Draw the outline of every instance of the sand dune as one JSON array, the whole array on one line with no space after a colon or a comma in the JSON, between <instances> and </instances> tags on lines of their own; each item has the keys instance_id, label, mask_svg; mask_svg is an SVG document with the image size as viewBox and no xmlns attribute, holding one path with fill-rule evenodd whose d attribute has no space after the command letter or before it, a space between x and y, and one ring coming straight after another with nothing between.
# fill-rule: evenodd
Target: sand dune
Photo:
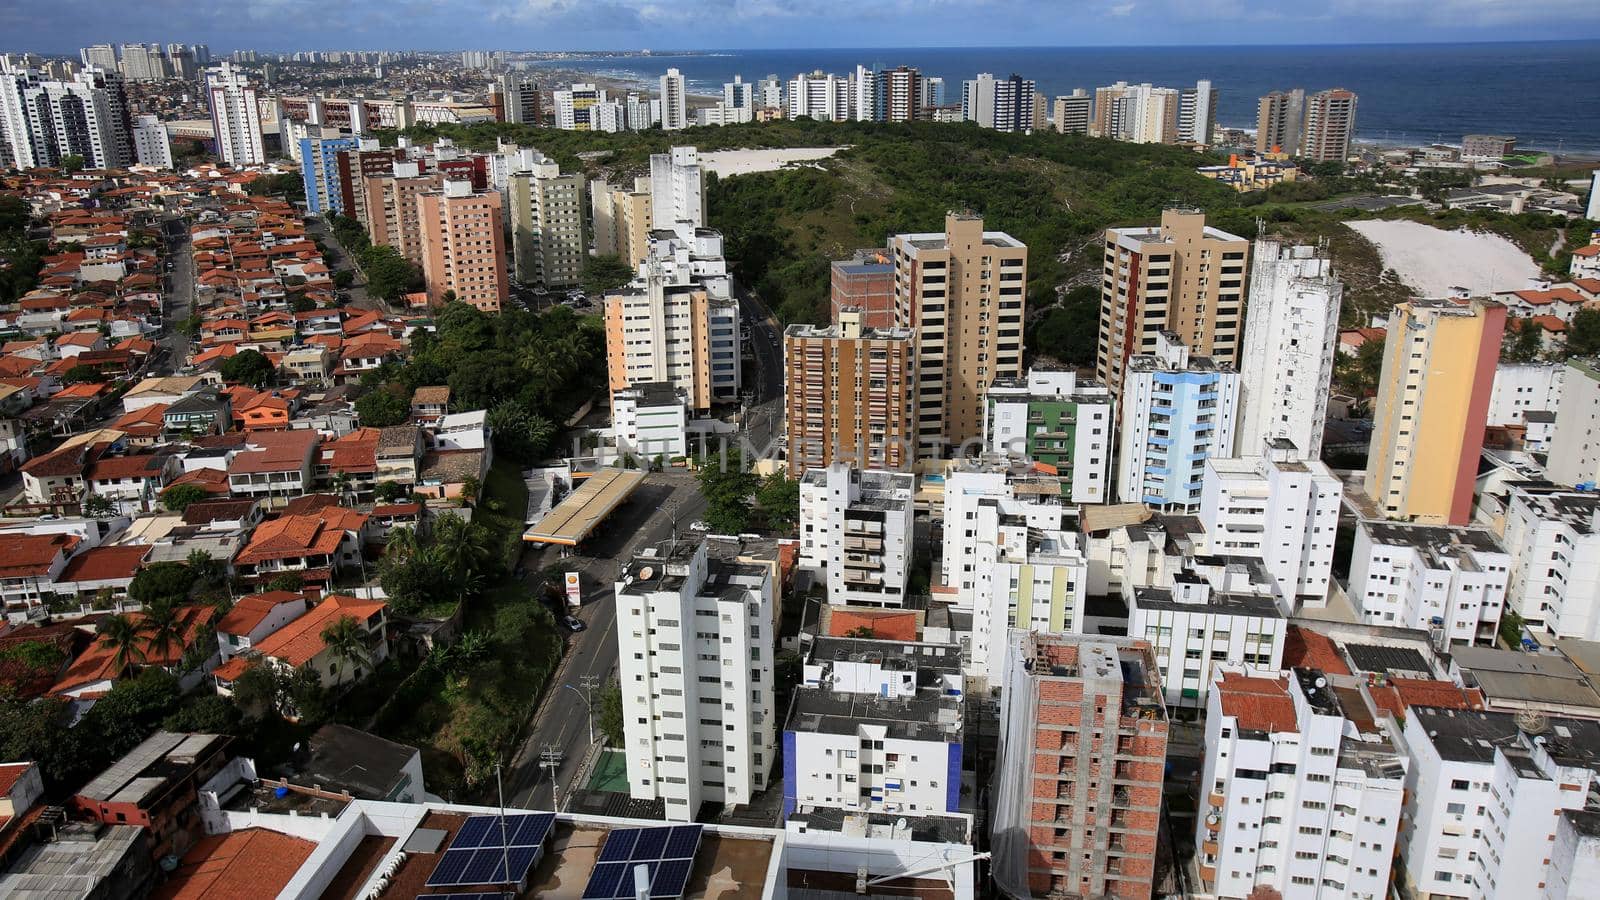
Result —
<instances>
[{"instance_id":1,"label":"sand dune","mask_svg":"<svg viewBox=\"0 0 1600 900\"><path fill-rule=\"evenodd\" d=\"M1541 270L1526 253L1502 236L1465 230L1446 231L1432 226L1406 220L1356 220L1345 223L1372 242L1377 248L1385 268L1395 270L1402 281L1423 297L1447 297L1455 288L1463 288L1475 295L1484 295L1499 291L1523 289Z\"/></svg>"},{"instance_id":2,"label":"sand dune","mask_svg":"<svg viewBox=\"0 0 1600 900\"><path fill-rule=\"evenodd\" d=\"M844 147L824 147L820 148L803 148L736 150L705 152L699 154L701 166L715 172L719 177L779 170L791 163L800 163L831 157Z\"/></svg>"}]
</instances>

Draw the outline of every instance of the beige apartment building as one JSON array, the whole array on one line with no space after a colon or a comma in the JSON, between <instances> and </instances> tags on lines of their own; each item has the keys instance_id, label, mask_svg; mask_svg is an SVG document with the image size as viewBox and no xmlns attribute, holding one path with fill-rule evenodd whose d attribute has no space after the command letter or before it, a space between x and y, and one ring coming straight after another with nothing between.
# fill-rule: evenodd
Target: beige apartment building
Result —
<instances>
[{"instance_id":1,"label":"beige apartment building","mask_svg":"<svg viewBox=\"0 0 1600 900\"><path fill-rule=\"evenodd\" d=\"M1357 95L1346 89L1335 88L1315 93L1307 98L1302 152L1304 156L1316 162L1333 161L1343 162L1349 157L1351 144L1355 131Z\"/></svg>"},{"instance_id":2,"label":"beige apartment building","mask_svg":"<svg viewBox=\"0 0 1600 900\"><path fill-rule=\"evenodd\" d=\"M419 162L395 162L392 175L365 179L369 220L368 224L371 243L391 245L410 261L419 266L423 265L425 255L418 215L418 197L427 192L438 190L443 182L439 172L421 173Z\"/></svg>"},{"instance_id":3,"label":"beige apartment building","mask_svg":"<svg viewBox=\"0 0 1600 900\"><path fill-rule=\"evenodd\" d=\"M1155 352L1158 335L1165 330L1176 333L1194 356L1208 356L1220 363L1239 364L1249 248L1248 240L1206 225L1204 213L1198 209L1165 209L1159 226L1109 229L1106 233L1096 377L1120 399L1128 360Z\"/></svg>"},{"instance_id":4,"label":"beige apartment building","mask_svg":"<svg viewBox=\"0 0 1600 900\"><path fill-rule=\"evenodd\" d=\"M1074 89L1073 94L1056 96L1054 100L1053 119L1055 130L1060 133L1088 135L1094 120L1094 98L1083 89Z\"/></svg>"},{"instance_id":5,"label":"beige apartment building","mask_svg":"<svg viewBox=\"0 0 1600 900\"><path fill-rule=\"evenodd\" d=\"M983 438L986 393L996 378L1020 378L1024 372L1022 339L1027 283L1027 246L1004 232L984 231L982 218L970 212L948 214L944 233L901 234L890 238L889 249L895 269L896 324L913 332L917 362L916 397L916 432L919 456L941 456L940 442L954 444Z\"/></svg>"},{"instance_id":6,"label":"beige apartment building","mask_svg":"<svg viewBox=\"0 0 1600 900\"><path fill-rule=\"evenodd\" d=\"M486 312L499 312L510 297L501 195L496 191L474 192L469 180L447 179L440 190L422 194L417 200L424 253L422 267L430 304L443 304L447 292L453 292L455 298Z\"/></svg>"},{"instance_id":7,"label":"beige apartment building","mask_svg":"<svg viewBox=\"0 0 1600 900\"><path fill-rule=\"evenodd\" d=\"M1414 300L1394 306L1389 320L1381 375L1373 405L1374 423L1364 489L1383 516L1428 524L1465 525L1470 520L1489 403L1506 322L1506 306L1484 298L1468 301L1453 299Z\"/></svg>"},{"instance_id":8,"label":"beige apartment building","mask_svg":"<svg viewBox=\"0 0 1600 900\"><path fill-rule=\"evenodd\" d=\"M580 173L562 174L557 163L543 157L529 169L513 174L507 183L516 277L522 283L564 288L579 284L586 253L583 225L585 199L584 176Z\"/></svg>"},{"instance_id":9,"label":"beige apartment building","mask_svg":"<svg viewBox=\"0 0 1600 900\"><path fill-rule=\"evenodd\" d=\"M738 392L737 371L738 359L738 301L711 297L702 285L676 283L648 264L643 278L605 298L604 310L609 388L612 394L634 385L664 382L684 392L693 411L706 411L715 403L736 402Z\"/></svg>"},{"instance_id":10,"label":"beige apartment building","mask_svg":"<svg viewBox=\"0 0 1600 900\"><path fill-rule=\"evenodd\" d=\"M1294 157L1300 153L1305 107L1305 95L1303 90L1297 88L1289 91L1273 91L1259 98L1255 147L1257 154L1283 153Z\"/></svg>"},{"instance_id":11,"label":"beige apartment building","mask_svg":"<svg viewBox=\"0 0 1600 900\"><path fill-rule=\"evenodd\" d=\"M649 235L652 225L651 183L649 177L637 177L631 190L609 184L604 180L593 181L590 186L591 218L595 250L598 255L615 255L631 266L636 266L649 256Z\"/></svg>"},{"instance_id":12,"label":"beige apartment building","mask_svg":"<svg viewBox=\"0 0 1600 900\"><path fill-rule=\"evenodd\" d=\"M836 462L849 462L860 468L904 470L915 456L914 338L910 328L864 328L860 311L842 311L839 322L833 326L790 325L785 332L785 429L789 469L796 477L809 469L826 467Z\"/></svg>"}]
</instances>

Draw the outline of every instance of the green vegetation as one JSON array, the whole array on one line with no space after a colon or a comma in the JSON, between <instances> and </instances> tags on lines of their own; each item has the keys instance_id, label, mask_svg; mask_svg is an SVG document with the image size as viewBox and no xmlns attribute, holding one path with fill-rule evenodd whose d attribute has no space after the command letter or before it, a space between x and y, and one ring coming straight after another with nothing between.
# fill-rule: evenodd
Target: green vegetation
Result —
<instances>
[{"instance_id":1,"label":"green vegetation","mask_svg":"<svg viewBox=\"0 0 1600 900\"><path fill-rule=\"evenodd\" d=\"M580 278L582 287L586 293L596 297L627 284L633 276L633 269L616 255L586 256Z\"/></svg>"},{"instance_id":2,"label":"green vegetation","mask_svg":"<svg viewBox=\"0 0 1600 900\"><path fill-rule=\"evenodd\" d=\"M291 202L304 202L306 198L303 177L298 171L257 177L246 185L246 192L253 196L275 195Z\"/></svg>"},{"instance_id":3,"label":"green vegetation","mask_svg":"<svg viewBox=\"0 0 1600 900\"><path fill-rule=\"evenodd\" d=\"M45 245L43 241L30 241L26 234L31 218L31 209L27 203L15 195L3 194L0 198L0 304L11 304L36 286L38 272L42 267Z\"/></svg>"},{"instance_id":4,"label":"green vegetation","mask_svg":"<svg viewBox=\"0 0 1600 900\"><path fill-rule=\"evenodd\" d=\"M479 593L487 579L497 573L498 562L489 529L448 513L441 517L425 538L420 538L409 528L398 528L391 534L380 569L381 582L394 611L406 615L426 614L448 616L457 604Z\"/></svg>"},{"instance_id":5,"label":"green vegetation","mask_svg":"<svg viewBox=\"0 0 1600 900\"><path fill-rule=\"evenodd\" d=\"M1586 307L1578 311L1569 324L1566 334L1566 353L1570 356L1592 356L1600 352L1600 310Z\"/></svg>"},{"instance_id":6,"label":"green vegetation","mask_svg":"<svg viewBox=\"0 0 1600 900\"><path fill-rule=\"evenodd\" d=\"M341 215L328 216L330 229L343 248L353 256L366 276L368 293L385 301L394 301L406 293L422 290L423 284L421 271L395 248L386 244L373 245L365 229L353 218Z\"/></svg>"},{"instance_id":7,"label":"green vegetation","mask_svg":"<svg viewBox=\"0 0 1600 900\"><path fill-rule=\"evenodd\" d=\"M624 739L624 714L620 682L613 680L607 684L600 697L600 708L598 718L599 728L607 743L614 747L621 747Z\"/></svg>"},{"instance_id":8,"label":"green vegetation","mask_svg":"<svg viewBox=\"0 0 1600 900\"><path fill-rule=\"evenodd\" d=\"M697 476L701 491L708 501L703 519L714 534L738 534L761 528L789 533L797 527L799 514L799 484L782 473L775 473L763 479L749 470L740 455L728 454L725 465L722 456L709 456L696 460Z\"/></svg>"},{"instance_id":9,"label":"green vegetation","mask_svg":"<svg viewBox=\"0 0 1600 900\"><path fill-rule=\"evenodd\" d=\"M1513 649L1521 649L1522 632L1524 623L1521 615L1511 609L1507 609L1502 612L1499 624L1499 635L1504 644Z\"/></svg>"},{"instance_id":10,"label":"green vegetation","mask_svg":"<svg viewBox=\"0 0 1600 900\"><path fill-rule=\"evenodd\" d=\"M270 360L258 350L246 349L224 360L220 368L220 374L225 382L248 385L257 388L263 387L271 382L275 374L275 370Z\"/></svg>"},{"instance_id":11,"label":"green vegetation","mask_svg":"<svg viewBox=\"0 0 1600 900\"><path fill-rule=\"evenodd\" d=\"M382 428L401 424L409 418L410 412L409 394L402 396L397 389L401 386L392 384L369 391L358 398L355 405L362 427Z\"/></svg>"}]
</instances>

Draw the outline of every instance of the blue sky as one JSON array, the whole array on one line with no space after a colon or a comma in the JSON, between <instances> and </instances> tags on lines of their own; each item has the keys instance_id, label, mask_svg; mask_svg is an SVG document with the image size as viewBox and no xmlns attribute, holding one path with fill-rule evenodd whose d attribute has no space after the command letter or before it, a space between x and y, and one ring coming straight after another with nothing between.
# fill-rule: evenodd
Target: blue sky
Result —
<instances>
[{"instance_id":1,"label":"blue sky","mask_svg":"<svg viewBox=\"0 0 1600 900\"><path fill-rule=\"evenodd\" d=\"M74 0L0 0L0 50L69 51L89 43L143 41L208 43L215 49L619 49L804 48L813 47L1277 44L1592 39L1600 38L1600 2L1589 0L539 0Z\"/></svg>"}]
</instances>

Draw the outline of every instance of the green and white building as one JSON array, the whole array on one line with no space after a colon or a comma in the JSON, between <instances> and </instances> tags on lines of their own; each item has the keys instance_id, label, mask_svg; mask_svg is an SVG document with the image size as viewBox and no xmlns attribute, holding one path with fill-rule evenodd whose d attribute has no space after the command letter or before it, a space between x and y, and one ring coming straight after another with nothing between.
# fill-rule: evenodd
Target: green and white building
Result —
<instances>
[{"instance_id":1,"label":"green and white building","mask_svg":"<svg viewBox=\"0 0 1600 900\"><path fill-rule=\"evenodd\" d=\"M1024 379L999 379L987 391L986 450L1037 463L1064 478L1063 491L1072 503L1110 503L1109 479L1114 422L1113 399L1109 390L1094 380L1079 380L1073 372L1030 368Z\"/></svg>"}]
</instances>

